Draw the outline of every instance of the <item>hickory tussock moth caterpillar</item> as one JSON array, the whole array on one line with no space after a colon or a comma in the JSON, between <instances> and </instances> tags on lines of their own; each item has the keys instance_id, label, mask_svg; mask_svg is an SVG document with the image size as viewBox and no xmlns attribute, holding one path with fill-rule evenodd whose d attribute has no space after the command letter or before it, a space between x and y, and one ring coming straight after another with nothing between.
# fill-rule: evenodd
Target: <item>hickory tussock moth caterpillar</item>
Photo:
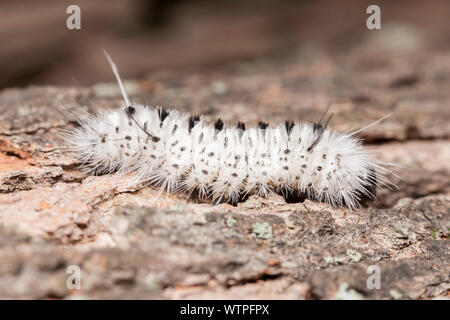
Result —
<instances>
[{"instance_id":1,"label":"hickory tussock moth caterpillar","mask_svg":"<svg viewBox=\"0 0 450 320\"><path fill-rule=\"evenodd\" d=\"M315 124L287 122L274 127L262 122L256 127L248 128L241 121L234 127L227 127L220 119L213 123L208 123L200 116L194 116L175 110L166 110L161 107L154 108L133 103L126 94L117 67L105 51L124 98L123 109L88 116L79 121L80 127L66 133L65 137L71 149L77 153L86 171L93 173L132 172L137 181L153 185L168 193L180 190L191 193L195 191L202 197L209 197L216 202L225 201L236 203L244 195L255 193L266 197L270 192L299 193L306 197L334 205L355 208L364 200L374 198L377 185L390 185L385 176L388 171L371 157L355 134L380 121L385 117L358 131L340 133L327 127L332 117L324 115L320 121Z\"/></svg>"}]
</instances>

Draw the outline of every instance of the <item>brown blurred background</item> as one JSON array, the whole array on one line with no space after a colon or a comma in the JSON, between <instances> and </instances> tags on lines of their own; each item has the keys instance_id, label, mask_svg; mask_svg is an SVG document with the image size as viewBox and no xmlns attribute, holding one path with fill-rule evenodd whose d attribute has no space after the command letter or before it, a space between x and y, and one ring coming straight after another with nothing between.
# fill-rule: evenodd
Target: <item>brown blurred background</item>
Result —
<instances>
[{"instance_id":1,"label":"brown blurred background","mask_svg":"<svg viewBox=\"0 0 450 320\"><path fill-rule=\"evenodd\" d=\"M199 0L91 0L73 1L51 0L2 0L0 4L0 88L38 84L73 85L73 78L84 87L99 81L113 80L101 49L107 49L119 65L122 75L127 78L141 78L159 70L176 69L192 70L229 68L233 63L271 57L287 59L304 47L318 46L332 55L346 55L352 43L371 33L381 33L386 25L395 33L392 45L412 50L421 49L424 43L408 36L411 28L426 41L426 48L449 53L450 43L450 0L368 1L355 0L335 1L321 1L217 0L213 1ZM382 31L371 31L366 28L366 7L374 3L381 7ZM75 3L81 7L81 30L67 30L66 25L66 7ZM375 45L373 49L375 55L378 49Z\"/></svg>"}]
</instances>

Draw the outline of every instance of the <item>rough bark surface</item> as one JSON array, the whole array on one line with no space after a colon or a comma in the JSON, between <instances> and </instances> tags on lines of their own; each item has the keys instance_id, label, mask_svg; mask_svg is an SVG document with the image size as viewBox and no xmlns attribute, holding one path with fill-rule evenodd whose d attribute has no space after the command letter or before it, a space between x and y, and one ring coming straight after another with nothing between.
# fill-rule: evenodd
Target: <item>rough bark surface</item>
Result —
<instances>
[{"instance_id":1,"label":"rough bark surface","mask_svg":"<svg viewBox=\"0 0 450 320\"><path fill-rule=\"evenodd\" d=\"M384 37L366 37L353 44L351 53L331 56L319 48L304 46L288 58L264 60L249 64L242 64L218 73L175 74L170 73L151 76L141 81L127 81L128 91L137 100L146 95L153 105L171 106L194 113L201 113L212 120L218 117L230 123L238 120L253 124L260 120L277 123L286 119L314 121L329 102L333 101L333 127L339 130L361 127L391 112L392 117L361 133L370 147L376 149L376 158L399 165L391 168L400 177L389 176L399 190L379 190L378 200L352 212L307 200L302 203L288 203L279 195L266 199L251 197L237 206L197 203L181 194L158 198L155 189L131 185L128 178L119 175L87 176L78 169L76 157L66 149L58 137L58 130L75 127L75 114L119 106L120 94L115 84L100 84L86 89L45 87L3 90L0 98L0 298L214 298L229 299L380 298L389 299L444 298L449 296L450 160L450 62L448 50L418 51L413 44L427 39L401 29L402 42L390 42ZM66 288L67 268L71 265L78 265L82 271L81 290ZM378 266L381 273L381 289L367 288L368 266ZM61 100L73 113L62 107Z\"/></svg>"}]
</instances>

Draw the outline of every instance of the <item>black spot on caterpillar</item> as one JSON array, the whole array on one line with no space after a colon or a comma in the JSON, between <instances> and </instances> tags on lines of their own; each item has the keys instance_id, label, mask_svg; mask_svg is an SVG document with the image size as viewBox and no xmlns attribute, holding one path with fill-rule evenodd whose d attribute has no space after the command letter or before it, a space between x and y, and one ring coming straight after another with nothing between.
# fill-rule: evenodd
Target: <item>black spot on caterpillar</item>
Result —
<instances>
[{"instance_id":1,"label":"black spot on caterpillar","mask_svg":"<svg viewBox=\"0 0 450 320\"><path fill-rule=\"evenodd\" d=\"M218 118L214 124L214 128L216 131L220 131L222 130L224 125L223 121L219 118L219 120Z\"/></svg>"},{"instance_id":2,"label":"black spot on caterpillar","mask_svg":"<svg viewBox=\"0 0 450 320\"><path fill-rule=\"evenodd\" d=\"M200 121L200 116L198 115L193 115L195 116L190 116L188 122L188 130L190 134L192 130L196 124L196 123Z\"/></svg>"},{"instance_id":3,"label":"black spot on caterpillar","mask_svg":"<svg viewBox=\"0 0 450 320\"><path fill-rule=\"evenodd\" d=\"M169 114L169 112L162 107L159 107L158 109L158 113L160 121L161 121L161 126L162 124Z\"/></svg>"},{"instance_id":4,"label":"black spot on caterpillar","mask_svg":"<svg viewBox=\"0 0 450 320\"><path fill-rule=\"evenodd\" d=\"M287 120L286 119L285 124L286 131L288 135L289 136L294 126L295 125L293 121L289 120Z\"/></svg>"},{"instance_id":5,"label":"black spot on caterpillar","mask_svg":"<svg viewBox=\"0 0 450 320\"><path fill-rule=\"evenodd\" d=\"M270 125L268 123L260 121L258 124L258 127L263 130L268 129L266 128Z\"/></svg>"}]
</instances>

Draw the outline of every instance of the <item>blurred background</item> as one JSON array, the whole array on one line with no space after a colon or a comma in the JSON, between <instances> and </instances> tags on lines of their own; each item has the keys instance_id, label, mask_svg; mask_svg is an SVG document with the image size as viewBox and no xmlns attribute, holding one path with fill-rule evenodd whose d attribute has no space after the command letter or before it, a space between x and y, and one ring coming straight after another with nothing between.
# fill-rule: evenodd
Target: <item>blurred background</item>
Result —
<instances>
[{"instance_id":1,"label":"blurred background","mask_svg":"<svg viewBox=\"0 0 450 320\"><path fill-rule=\"evenodd\" d=\"M275 63L286 61L306 52L313 54L317 48L333 57L346 56L357 50L377 56L383 55L383 50L394 50L400 54L413 54L421 50L431 50L448 54L450 46L450 0L423 1L419 0L376 1L352 0L335 1L305 0L270 1L266 0L95 0L70 1L54 0L2 0L0 4L0 88L33 84L74 85L73 78L84 87L100 81L113 80L101 49L107 49L120 67L122 76L126 78L142 78L152 73L164 70L217 70L234 67L236 63L270 59ZM371 31L366 28L366 9L371 3L381 6L382 30ZM72 3L81 7L81 30L67 30L66 25L66 9ZM364 51L362 40L368 37L372 40ZM373 59L362 63L376 64L378 60Z\"/></svg>"}]
</instances>

